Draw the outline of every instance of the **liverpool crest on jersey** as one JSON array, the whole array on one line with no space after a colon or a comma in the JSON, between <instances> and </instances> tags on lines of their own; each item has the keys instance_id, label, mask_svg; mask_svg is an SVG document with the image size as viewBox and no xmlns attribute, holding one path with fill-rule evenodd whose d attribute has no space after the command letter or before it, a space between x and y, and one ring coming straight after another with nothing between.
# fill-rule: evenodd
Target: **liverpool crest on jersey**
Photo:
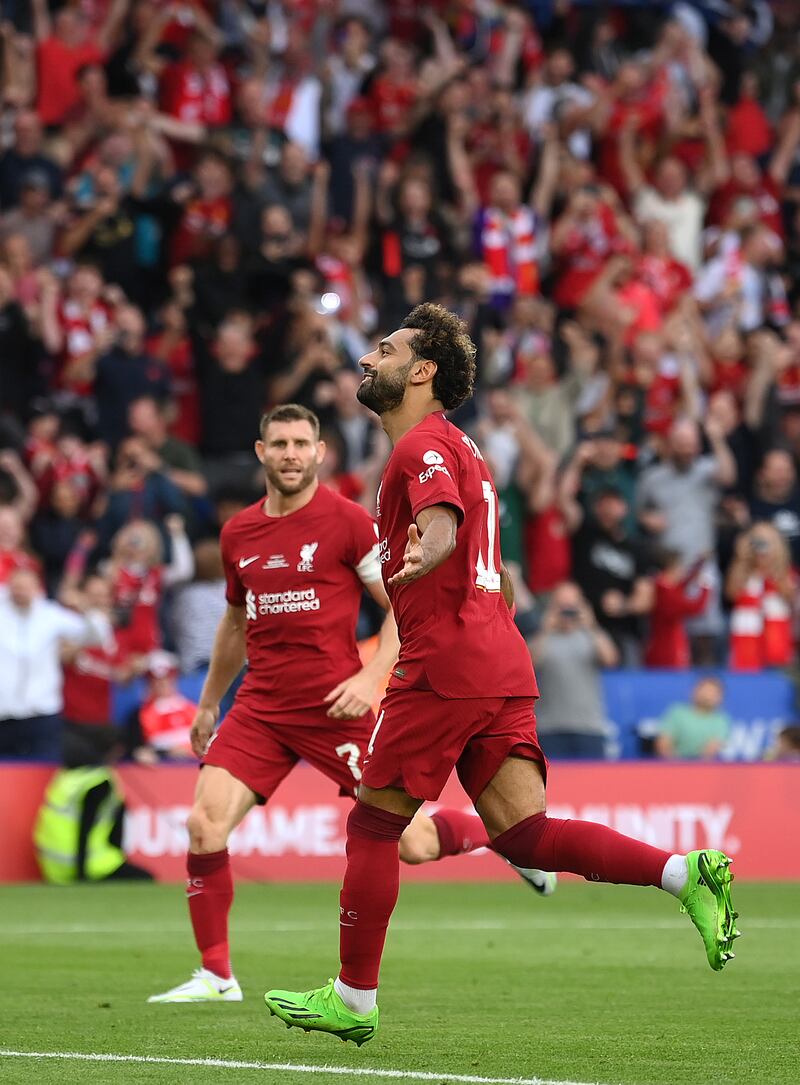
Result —
<instances>
[{"instance_id":1,"label":"liverpool crest on jersey","mask_svg":"<svg viewBox=\"0 0 800 1085\"><path fill-rule=\"evenodd\" d=\"M303 544L300 549L300 559L297 566L297 570L301 572L314 572L314 557L318 547L318 542Z\"/></svg>"}]
</instances>

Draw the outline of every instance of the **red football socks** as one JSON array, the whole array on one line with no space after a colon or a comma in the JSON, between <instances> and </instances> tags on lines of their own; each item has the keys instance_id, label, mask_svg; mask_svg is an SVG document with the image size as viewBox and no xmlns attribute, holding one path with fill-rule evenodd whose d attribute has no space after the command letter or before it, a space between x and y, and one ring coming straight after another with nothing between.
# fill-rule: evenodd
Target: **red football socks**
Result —
<instances>
[{"instance_id":1,"label":"red football socks","mask_svg":"<svg viewBox=\"0 0 800 1085\"><path fill-rule=\"evenodd\" d=\"M203 967L223 978L229 978L231 974L228 934L228 916L233 898L233 887L228 850L224 849L217 852L206 854L187 853L187 897L196 943L201 953Z\"/></svg>"},{"instance_id":2,"label":"red football socks","mask_svg":"<svg viewBox=\"0 0 800 1085\"><path fill-rule=\"evenodd\" d=\"M493 849L517 866L559 872L569 872L582 875L586 880L624 884L661 886L662 872L670 853L625 836L605 826L584 821L550 818L542 812L522 821L493 840Z\"/></svg>"},{"instance_id":3,"label":"red football socks","mask_svg":"<svg viewBox=\"0 0 800 1085\"><path fill-rule=\"evenodd\" d=\"M388 923L397 900L399 889L399 839L412 819L367 805L357 801L350 812L347 822L347 865L340 897L340 930L341 982L356 989L369 990L377 987L380 964Z\"/></svg>"},{"instance_id":4,"label":"red football socks","mask_svg":"<svg viewBox=\"0 0 800 1085\"><path fill-rule=\"evenodd\" d=\"M490 841L482 821L476 814L450 809L442 809L431 815L438 833L440 849L439 859L470 852L482 847L490 847Z\"/></svg>"}]
</instances>

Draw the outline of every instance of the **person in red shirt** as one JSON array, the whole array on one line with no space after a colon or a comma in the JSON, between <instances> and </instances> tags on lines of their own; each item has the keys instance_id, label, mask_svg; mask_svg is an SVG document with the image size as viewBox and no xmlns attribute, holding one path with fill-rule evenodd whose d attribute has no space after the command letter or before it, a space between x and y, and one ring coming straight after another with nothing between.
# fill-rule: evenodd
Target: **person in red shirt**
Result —
<instances>
[{"instance_id":1,"label":"person in red shirt","mask_svg":"<svg viewBox=\"0 0 800 1085\"><path fill-rule=\"evenodd\" d=\"M181 515L173 514L166 518L165 525L170 536L171 556L169 565L162 562L162 537L155 524L146 520L132 520L117 532L112 542L109 572L112 581L113 601L118 620L117 640L124 654L146 654L160 647L162 642L160 612L164 590L191 578L193 571L192 552Z\"/></svg>"},{"instance_id":2,"label":"person in red shirt","mask_svg":"<svg viewBox=\"0 0 800 1085\"><path fill-rule=\"evenodd\" d=\"M74 764L93 764L110 756L112 751L122 752L125 742L121 727L113 724L114 713L113 698L114 684L129 681L140 667L139 660L122 652L113 632L102 644L84 646L68 643L62 646L65 758ZM71 588L72 576L66 576L61 593L62 601L67 602L71 593L75 600L80 599L92 608L108 615L112 614L112 586L108 578L97 573L87 577L81 588Z\"/></svg>"},{"instance_id":3,"label":"person in red shirt","mask_svg":"<svg viewBox=\"0 0 800 1085\"><path fill-rule=\"evenodd\" d=\"M231 517L222 530L221 545L228 609L220 625L192 733L192 748L204 761L189 819L188 902L196 941L204 965L188 982L149 1000L155 1002L241 1001L242 993L229 965L228 918L233 892L227 845L229 835L253 805L265 802L302 757L339 786L341 794L355 796L362 777L362 763L375 723L370 707L397 654L396 628L383 584L376 526L366 511L318 482L318 471L325 452L316 415L304 407L289 403L275 408L263 417L256 453L265 470L268 496ZM455 811L438 811L435 820L421 816L402 844L404 860L421 862L485 845L486 837L469 837L475 817ZM387 612L374 657L362 666L355 635L363 589ZM246 660L249 666L232 708L215 733L220 701Z\"/></svg>"},{"instance_id":4,"label":"person in red shirt","mask_svg":"<svg viewBox=\"0 0 800 1085\"><path fill-rule=\"evenodd\" d=\"M25 525L18 509L9 505L0 506L0 585L5 585L11 573L18 568L26 568L40 571L40 565L37 559L29 553L25 546Z\"/></svg>"},{"instance_id":5,"label":"person in red shirt","mask_svg":"<svg viewBox=\"0 0 800 1085\"><path fill-rule=\"evenodd\" d=\"M137 721L143 745L134 752L134 758L143 763L155 763L162 759L187 759L192 757L190 732L197 710L197 705L179 691L177 684L179 669L177 657L163 650L158 650L149 654L146 673L148 681L146 696L137 713Z\"/></svg>"},{"instance_id":6,"label":"person in red shirt","mask_svg":"<svg viewBox=\"0 0 800 1085\"><path fill-rule=\"evenodd\" d=\"M649 220L642 224L642 250L635 260L634 276L640 282L648 287L653 293L661 315L665 317L675 309L686 295L692 284L693 277L689 269L672 255L668 227L660 220Z\"/></svg>"},{"instance_id":7,"label":"person in red shirt","mask_svg":"<svg viewBox=\"0 0 800 1085\"><path fill-rule=\"evenodd\" d=\"M583 185L573 193L566 210L556 222L551 236L551 248L556 261L557 280L553 296L556 303L563 308L570 309L578 308L612 256L630 252L633 246L629 225L618 208L614 208L597 185Z\"/></svg>"},{"instance_id":8,"label":"person in red shirt","mask_svg":"<svg viewBox=\"0 0 800 1085\"><path fill-rule=\"evenodd\" d=\"M162 308L159 315L159 330L146 340L146 354L166 364L169 370L173 401L175 410L170 426L170 434L194 446L199 445L201 440L200 405L192 343L188 330L188 323L185 311L177 300L170 300ZM179 267L174 270L180 274L188 269Z\"/></svg>"},{"instance_id":9,"label":"person in red shirt","mask_svg":"<svg viewBox=\"0 0 800 1085\"><path fill-rule=\"evenodd\" d=\"M719 225L727 222L737 202L745 196L756 204L759 221L775 233L782 241L785 237L785 232L781 204L781 190L789 165L784 168L775 155L766 172L762 172L756 159L752 155L741 152L731 155L729 179L715 191L710 205L708 219L710 224Z\"/></svg>"},{"instance_id":10,"label":"person in red shirt","mask_svg":"<svg viewBox=\"0 0 800 1085\"><path fill-rule=\"evenodd\" d=\"M660 571L654 579L654 601L649 617L649 636L644 655L645 666L649 668L686 669L691 665L690 643L685 627L686 619L702 614L710 596L710 587L702 580L703 562L698 560L690 569L683 568L680 552L665 549L659 557Z\"/></svg>"},{"instance_id":11,"label":"person in red shirt","mask_svg":"<svg viewBox=\"0 0 800 1085\"><path fill-rule=\"evenodd\" d=\"M203 125L211 129L230 124L233 110L231 86L225 69L217 60L215 44L200 30L196 30L189 36L186 60L167 68L162 83L162 106L166 113L185 123Z\"/></svg>"},{"instance_id":12,"label":"person in red shirt","mask_svg":"<svg viewBox=\"0 0 800 1085\"><path fill-rule=\"evenodd\" d=\"M759 87L756 72L744 72L740 84L740 99L728 110L726 136L727 151L731 155L741 153L758 158L770 152L774 144L772 127L759 101Z\"/></svg>"},{"instance_id":13,"label":"person in red shirt","mask_svg":"<svg viewBox=\"0 0 800 1085\"><path fill-rule=\"evenodd\" d=\"M394 139L400 138L406 134L411 111L418 93L411 48L406 44L390 37L383 44L381 50L382 66L380 72L372 81L368 95L373 109L377 131Z\"/></svg>"},{"instance_id":14,"label":"person in red shirt","mask_svg":"<svg viewBox=\"0 0 800 1085\"><path fill-rule=\"evenodd\" d=\"M750 368L745 360L745 346L739 331L733 324L728 324L709 344L709 361L710 365L707 383L710 395L723 391L731 392L740 406L743 404L751 374Z\"/></svg>"},{"instance_id":15,"label":"person in red shirt","mask_svg":"<svg viewBox=\"0 0 800 1085\"><path fill-rule=\"evenodd\" d=\"M37 45L36 58L38 91L37 112L45 126L59 126L79 101L78 74L84 66L103 63L108 39L118 20L118 12L111 13L97 38L92 37L84 15L73 6L63 7L51 21L46 0L33 0L33 7Z\"/></svg>"},{"instance_id":16,"label":"person in red shirt","mask_svg":"<svg viewBox=\"0 0 800 1085\"><path fill-rule=\"evenodd\" d=\"M233 179L230 168L224 156L214 151L207 151L199 159L193 171L192 182L177 185L173 191L173 200L183 205L183 212L170 242L170 262L172 267L211 256L215 245L229 230L233 214L232 194L233 188Z\"/></svg>"},{"instance_id":17,"label":"person in red shirt","mask_svg":"<svg viewBox=\"0 0 800 1085\"><path fill-rule=\"evenodd\" d=\"M593 881L658 886L681 898L704 939L711 968L722 968L735 935L733 912L723 911L729 898L729 873L723 890L715 871L727 871L730 860L717 851L675 856L594 823L549 818L545 812L546 760L537 740L533 706L538 691L529 652L510 615L514 597L500 555L497 493L480 449L445 416L471 397L476 375L475 348L461 319L438 304L422 303L360 363L366 373L357 397L379 416L393 446L378 496L379 552L384 581L397 621L401 649L368 746L358 798L348 818L345 877L340 897L340 975L321 989L304 992L272 989L264 996L269 1012L289 1024L353 1039L359 1046L374 1036L378 1025L377 984L387 927L399 893L398 842L424 800L435 801L454 767L486 827L494 849L516 867L567 870ZM712 921L706 921L692 902L703 893Z\"/></svg>"},{"instance_id":18,"label":"person in red shirt","mask_svg":"<svg viewBox=\"0 0 800 1085\"><path fill-rule=\"evenodd\" d=\"M103 280L99 270L93 263L82 263L77 266L68 279L65 295L55 309L55 318L43 325L43 342L48 351L56 356L55 382L58 388L83 396L91 395L94 383L95 359L107 348L112 332L112 310L103 295ZM48 303L53 288L49 278L45 281Z\"/></svg>"},{"instance_id":19,"label":"person in red shirt","mask_svg":"<svg viewBox=\"0 0 800 1085\"><path fill-rule=\"evenodd\" d=\"M792 625L793 604L797 590L797 579L791 567L791 555L788 543L772 523L758 522L737 538L733 558L727 574L725 592L732 605L730 628L730 670L756 673L766 668L786 668L794 660L794 637Z\"/></svg>"}]
</instances>

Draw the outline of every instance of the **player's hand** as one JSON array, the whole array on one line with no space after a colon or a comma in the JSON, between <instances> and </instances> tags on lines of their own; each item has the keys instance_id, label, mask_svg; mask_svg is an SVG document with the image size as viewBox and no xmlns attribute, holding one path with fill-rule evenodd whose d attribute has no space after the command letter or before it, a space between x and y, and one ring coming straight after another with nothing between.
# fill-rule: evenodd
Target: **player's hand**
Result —
<instances>
[{"instance_id":1,"label":"player's hand","mask_svg":"<svg viewBox=\"0 0 800 1085\"><path fill-rule=\"evenodd\" d=\"M327 716L338 719L356 719L362 717L370 708L376 692L374 680L359 672L340 683L324 697L324 703L331 705L327 712Z\"/></svg>"},{"instance_id":2,"label":"player's hand","mask_svg":"<svg viewBox=\"0 0 800 1085\"><path fill-rule=\"evenodd\" d=\"M404 563L402 568L389 579L388 584L393 585L409 582L418 579L428 571L425 564L425 556L420 535L416 523L412 523L408 530L408 541L404 554Z\"/></svg>"},{"instance_id":3,"label":"player's hand","mask_svg":"<svg viewBox=\"0 0 800 1085\"><path fill-rule=\"evenodd\" d=\"M191 748L196 757L202 758L207 750L210 739L216 726L219 715L219 709L205 708L199 708L193 721L190 733Z\"/></svg>"}]
</instances>

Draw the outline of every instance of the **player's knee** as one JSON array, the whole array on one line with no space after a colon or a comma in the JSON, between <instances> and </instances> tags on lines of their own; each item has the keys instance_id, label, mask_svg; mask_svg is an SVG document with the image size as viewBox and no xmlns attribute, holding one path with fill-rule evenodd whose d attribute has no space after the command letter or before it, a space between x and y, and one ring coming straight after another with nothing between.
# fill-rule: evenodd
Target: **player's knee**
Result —
<instances>
[{"instance_id":1,"label":"player's knee","mask_svg":"<svg viewBox=\"0 0 800 1085\"><path fill-rule=\"evenodd\" d=\"M404 832L400 841L400 859L404 862L411 865L417 865L439 859L440 847L437 829L432 819L424 815L417 815Z\"/></svg>"},{"instance_id":2,"label":"player's knee","mask_svg":"<svg viewBox=\"0 0 800 1085\"><path fill-rule=\"evenodd\" d=\"M190 844L190 850L197 854L210 853L221 850L226 847L229 833L227 824L213 817L204 807L196 805L192 809L187 819L187 828Z\"/></svg>"}]
</instances>

